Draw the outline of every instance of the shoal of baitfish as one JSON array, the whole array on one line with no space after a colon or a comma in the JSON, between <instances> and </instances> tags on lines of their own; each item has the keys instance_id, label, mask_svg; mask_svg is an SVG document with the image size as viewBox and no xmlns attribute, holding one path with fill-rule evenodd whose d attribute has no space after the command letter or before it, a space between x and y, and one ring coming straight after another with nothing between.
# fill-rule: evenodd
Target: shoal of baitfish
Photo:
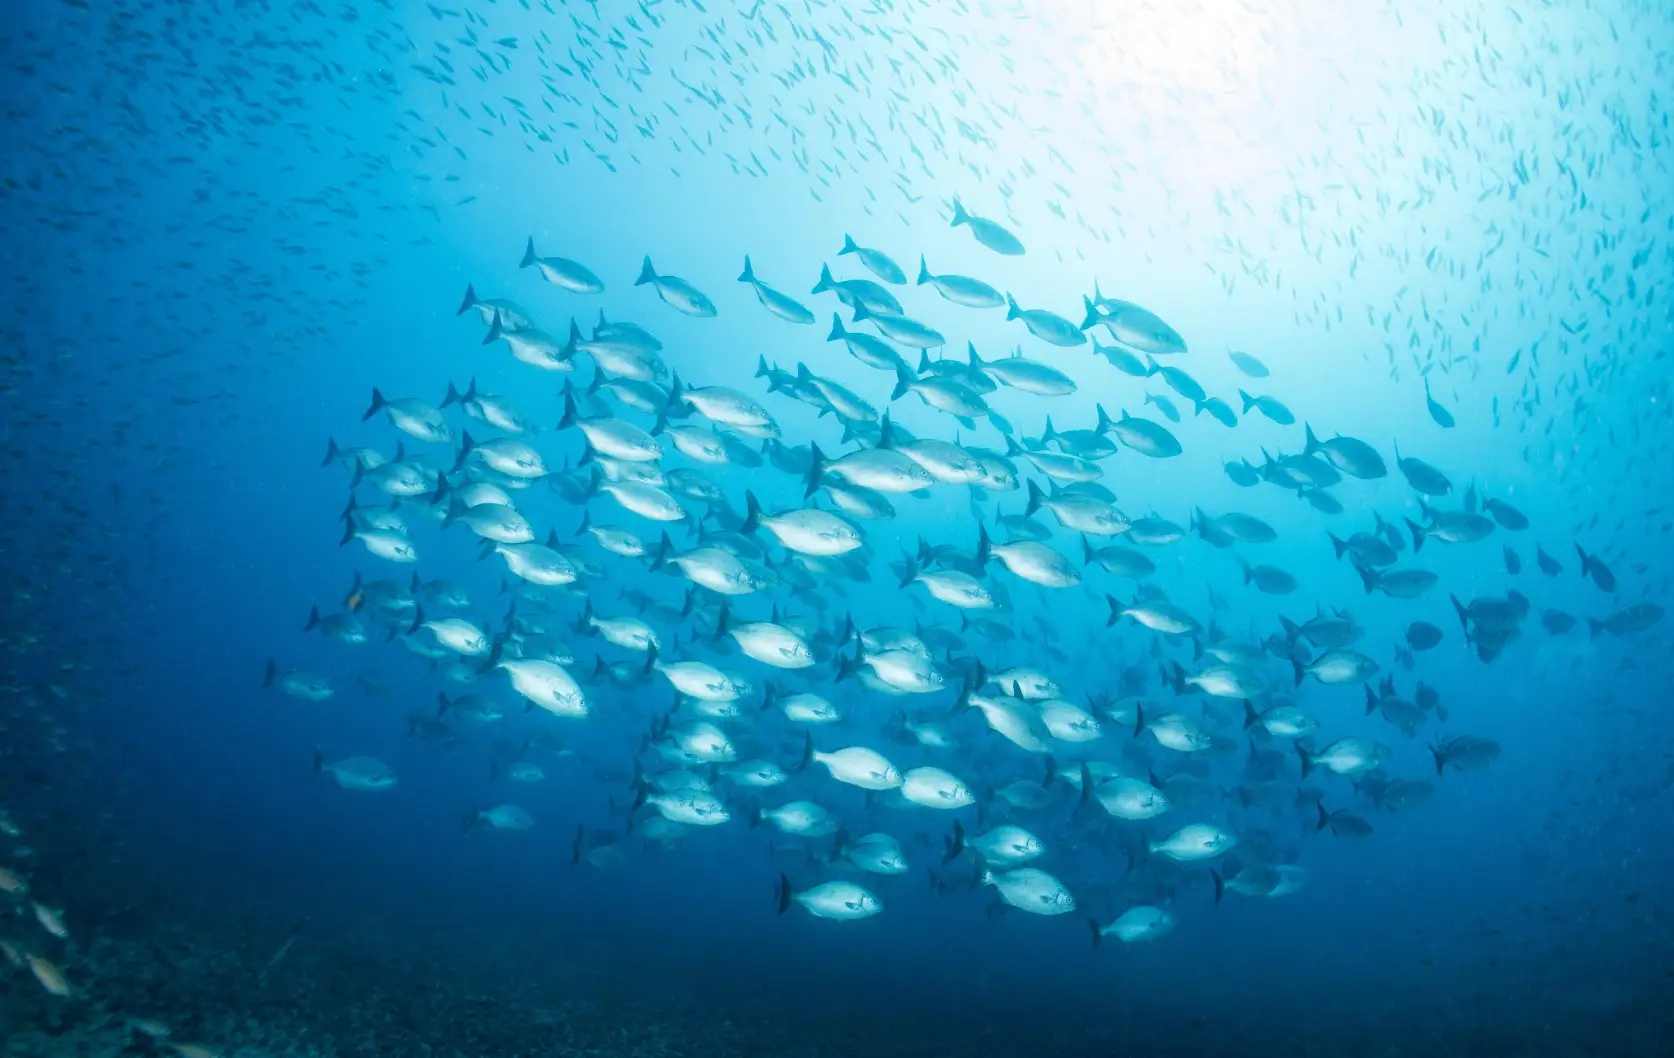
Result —
<instances>
[{"instance_id":1,"label":"shoal of baitfish","mask_svg":"<svg viewBox=\"0 0 1674 1058\"><path fill-rule=\"evenodd\" d=\"M1214 896L1281 897L1306 885L1300 837L1370 835L1364 810L1409 811L1431 799L1437 775L1489 766L1502 752L1491 738L1451 730L1442 696L1416 674L1420 657L1453 640L1491 663L1522 636L1535 607L1525 592L1451 599L1457 631L1415 616L1383 661L1350 611L1302 602L1307 616L1239 637L1156 586L1156 554L1198 541L1240 553L1241 583L1207 585L1212 611L1235 589L1288 597L1300 589L1291 572L1248 556L1279 534L1250 513L1191 509L1184 524L1118 499L1104 480L1111 457L1167 459L1182 454L1177 400L1231 428L1251 413L1300 432L1297 449L1224 464L1236 487L1285 489L1318 514L1350 521L1309 531L1372 592L1409 602L1443 590L1418 555L1431 545L1473 546L1502 533L1505 570L1519 574L1530 520L1506 499L1482 495L1410 453L1391 452L1421 517L1388 519L1356 502L1356 482L1389 476L1385 453L1353 435L1321 436L1271 392L1212 395L1186 368L1187 341L1155 312L1092 288L1079 321L1019 302L981 277L917 268L915 283L890 254L846 238L805 299L767 281L746 257L739 275L766 314L818 329L811 297L836 300L825 345L809 339L792 371L761 357L752 378L683 377L652 327L599 313L542 328L549 314L468 288L458 310L531 371L563 374L563 414L553 435L517 397L452 385L437 403L393 385L374 390L362 419L388 421L376 445L326 448L352 474L340 540L399 573L358 574L337 612L311 611L305 627L350 646L396 640L437 674L436 704L410 714L409 732L444 745L463 742L463 728L509 722L502 676L529 711L577 724L610 712L632 719L638 741L622 745L623 790L612 827L576 827L572 858L602 868L622 863L630 837L664 846L723 823L769 828L781 858L776 907L844 921L881 913L887 877L923 869L938 891L992 887L999 905L1046 917L1082 911L1094 940L1146 941L1172 929L1176 888L1206 877ZM1545 635L1634 635L1662 619L1655 602L1614 605L1615 574L1579 543L1569 561L1535 544L1534 566L1544 578L1582 577L1608 596L1593 616L1546 608L1537 617ZM1078 378L1121 393L1119 375L1152 387L1140 403L1170 423L1097 404L1092 423L1025 436L994 406L1004 389L1043 401L1077 392ZM952 355L942 330L907 310L892 288L929 286L949 313L1000 312L1041 355ZM512 784L538 783L567 749L558 722L494 741L491 775ZM429 563L458 549L424 533L475 539L479 559L502 562L503 619L484 619L489 602ZM931 539L889 533L899 503L949 488L969 492L969 517ZM704 285L657 269L649 256L633 284L689 318L719 314ZM313 769L348 791L390 791L399 780L381 760L319 751ZM519 263L568 296L599 295L607 284L581 261L541 254L531 238ZM1026 251L1016 233L953 200L952 223L975 237L968 268ZM845 600L856 583L911 599L913 627L857 624ZM1013 590L1102 595L1101 623L1079 605L1022 620ZM321 701L337 693L328 677L270 662L263 683L293 697ZM798 402L835 423L817 439L785 437L770 401ZM466 829L530 830L535 816L513 802L469 807ZM1111 636L1156 662L1093 667L1063 650L1075 638L1093 654ZM854 389L809 367L842 352L877 372L877 385ZM917 436L890 418L889 407L912 396L936 413L944 436ZM550 489L563 513L539 528L522 510L533 486ZM1271 378L1262 359L1237 350L1228 357L1253 390ZM1391 747L1424 734L1429 758L1413 765ZM1349 720L1322 696L1356 694L1364 698ZM1453 424L1425 386L1431 419ZM724 478L728 467L749 469L748 486Z\"/></svg>"}]
</instances>

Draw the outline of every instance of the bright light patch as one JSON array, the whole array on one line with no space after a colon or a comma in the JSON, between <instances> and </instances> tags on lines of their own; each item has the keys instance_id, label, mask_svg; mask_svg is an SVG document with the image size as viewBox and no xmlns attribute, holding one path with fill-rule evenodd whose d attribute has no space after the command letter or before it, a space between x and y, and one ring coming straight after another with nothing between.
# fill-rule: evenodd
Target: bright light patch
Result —
<instances>
[{"instance_id":1,"label":"bright light patch","mask_svg":"<svg viewBox=\"0 0 1674 1058\"><path fill-rule=\"evenodd\" d=\"M1267 33L1270 22L1279 17L1270 6L1243 0L1199 0L1195 2L1142 4L1099 0L1042 0L1037 10L1041 22L1051 26L1079 68L1095 73L1095 91L1120 95L1159 92L1178 98L1204 97L1220 102L1259 94L1260 81L1272 68L1278 53Z\"/></svg>"}]
</instances>

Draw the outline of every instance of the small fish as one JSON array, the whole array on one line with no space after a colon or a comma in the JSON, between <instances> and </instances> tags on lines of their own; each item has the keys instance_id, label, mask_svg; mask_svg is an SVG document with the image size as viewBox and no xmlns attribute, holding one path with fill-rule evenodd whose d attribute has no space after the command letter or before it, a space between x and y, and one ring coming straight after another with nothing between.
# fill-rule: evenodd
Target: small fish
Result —
<instances>
[{"instance_id":1,"label":"small fish","mask_svg":"<svg viewBox=\"0 0 1674 1058\"><path fill-rule=\"evenodd\" d=\"M852 254L857 256L863 266L884 282L903 286L906 282L905 273L895 261L882 251L857 245L851 236L845 234L843 247L839 252L839 256Z\"/></svg>"},{"instance_id":2,"label":"small fish","mask_svg":"<svg viewBox=\"0 0 1674 1058\"><path fill-rule=\"evenodd\" d=\"M956 195L953 199L953 213L951 227L968 226L979 243L1001 255L1018 256L1025 254L1025 246L1016 236L997 222L967 212Z\"/></svg>"},{"instance_id":3,"label":"small fish","mask_svg":"<svg viewBox=\"0 0 1674 1058\"><path fill-rule=\"evenodd\" d=\"M1452 429L1455 425L1455 420L1452 413L1435 401L1430 389L1428 377L1424 381L1427 410L1430 416L1435 423L1445 429Z\"/></svg>"},{"instance_id":4,"label":"small fish","mask_svg":"<svg viewBox=\"0 0 1674 1058\"><path fill-rule=\"evenodd\" d=\"M1227 354L1237 368L1248 377L1258 379L1269 377L1269 369L1261 360L1249 353L1235 350Z\"/></svg>"},{"instance_id":5,"label":"small fish","mask_svg":"<svg viewBox=\"0 0 1674 1058\"><path fill-rule=\"evenodd\" d=\"M541 257L536 254L534 241L531 235L527 241L525 253L519 265L520 269L535 266L547 282L571 293L584 294L602 293L605 288L603 282L590 270L578 262L560 257Z\"/></svg>"},{"instance_id":6,"label":"small fish","mask_svg":"<svg viewBox=\"0 0 1674 1058\"><path fill-rule=\"evenodd\" d=\"M25 955L29 969L41 986L50 994L61 997L69 997L72 993L71 987L58 967L44 959L32 954Z\"/></svg>"},{"instance_id":7,"label":"small fish","mask_svg":"<svg viewBox=\"0 0 1674 1058\"><path fill-rule=\"evenodd\" d=\"M837 881L826 882L801 891L794 891L787 876L780 874L777 903L779 913L783 914L794 900L816 917L842 921L853 921L871 917L881 912L884 906L874 894L853 882Z\"/></svg>"},{"instance_id":8,"label":"small fish","mask_svg":"<svg viewBox=\"0 0 1674 1058\"><path fill-rule=\"evenodd\" d=\"M789 322L804 325L812 325L816 318L813 313L799 302L756 278L750 259L746 254L743 270L738 278L738 282L751 284L761 304L776 316Z\"/></svg>"},{"instance_id":9,"label":"small fish","mask_svg":"<svg viewBox=\"0 0 1674 1058\"><path fill-rule=\"evenodd\" d=\"M688 281L677 276L659 275L654 268L651 258L647 255L643 261L641 272L635 282L634 286L651 285L662 301L683 314L699 318L714 318L718 311L713 301Z\"/></svg>"}]
</instances>

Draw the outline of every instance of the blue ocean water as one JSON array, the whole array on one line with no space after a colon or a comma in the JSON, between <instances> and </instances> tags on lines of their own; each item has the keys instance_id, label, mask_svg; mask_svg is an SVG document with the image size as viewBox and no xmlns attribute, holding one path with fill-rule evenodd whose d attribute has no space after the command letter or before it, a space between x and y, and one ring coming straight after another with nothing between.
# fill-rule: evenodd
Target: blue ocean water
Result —
<instances>
[{"instance_id":1,"label":"blue ocean water","mask_svg":"<svg viewBox=\"0 0 1674 1058\"><path fill-rule=\"evenodd\" d=\"M1674 1053L1670 966L1669 491L1669 12L1654 4L967 3L84 3L8 9L0 215L11 264L5 331L4 868L3 1053L364 1054L1257 1054ZM661 467L705 474L724 501L667 489L690 517L661 524L596 493L563 397L650 431L660 416L588 391L599 369L584 351L547 370L514 359L461 292L509 300L554 338L630 320L660 339L666 422L839 455L875 445L878 426L818 409L832 400L757 373L806 365L918 437L959 444L1009 490L950 475L889 497L893 518L849 517L865 548L806 560L766 527L740 532L749 490L768 514L836 502L773 464L704 466L663 439ZM1074 380L1074 393L1049 396L905 357L906 379L851 358L830 325L877 333L818 281L823 265L839 280L873 278L946 339L926 359L1025 356ZM645 657L577 629L581 616L634 617L644 592L662 663L699 660L740 676L727 753L781 767L783 784L760 789L675 743L703 716ZM578 533L583 514L658 547L720 546L763 582L727 599L729 619L792 627L815 664L781 670L714 636L723 595ZM472 384L526 414L552 481L511 479L460 449L507 433L448 405L448 440L431 444L367 411L371 392L437 405ZM525 588L434 495L437 477L496 485L577 575L560 588ZM1023 523L1027 482L1180 528L1179 541L1132 545L1156 571L1137 580L1083 561L1083 539L1048 508ZM949 849L955 820L968 836L1007 823L1037 835L1060 915L1001 901L1001 867ZM976 803L940 810L838 780L807 743L951 772ZM974 571L995 600L962 612L912 578L976 563L980 526L1000 547L1038 531L1076 581L1052 587L997 556ZM787 835L756 813L798 798L822 804L849 838L882 831L901 842L905 875L864 871L836 835ZM920 261L1063 317L1086 344L1055 346L1000 309L955 305L915 279ZM1144 416L1179 439L1180 455L1152 459L1126 438L1068 468L1027 454L1070 450L1047 431L1094 430L1101 414ZM844 635L845 625L914 633L937 689L909 695L846 670L891 651ZM496 665L551 648L578 683L587 717L531 709ZM487 649L458 657L412 618L412 573L462 585L469 603L423 610L474 622ZM1010 701L1040 734L1043 703L1062 698L1090 723L1022 748L988 724L971 695ZM401 517L417 563L391 562L342 537L348 496ZM427 488L393 506L373 467L320 466L329 444L411 456ZM1113 818L1085 788L1115 775L1156 784L1173 806L1151 821ZM785 894L833 881L864 887L883 911L853 922L816 917ZM694 412L681 387L730 386L767 411L771 429ZM712 790L728 821L659 831L661 793ZM687 316L636 280L646 259L714 300L714 318ZM527 243L595 272L602 293L566 291L520 263ZM1188 822L1218 827L1234 848L1182 863L1151 847ZM1243 698L1259 710L1292 704L1319 726L1302 741L1246 726ZM766 690L823 694L845 718L810 727L763 700ZM1167 912L1172 930L1130 943L1097 931L1134 906ZM1365 589L1355 566L1436 574L1412 599ZM776 317L738 277L748 254L755 275L811 312L811 325ZM953 416L896 387L946 377L980 412ZM999 254L953 220L954 202L1020 238L1025 254ZM1377 666L1333 685L1294 670L1337 649ZM1188 635L1108 616L1165 600L1193 619ZM324 701L262 686L268 663L329 684ZM303 629L312 605L368 630L358 645ZM843 249L845 236L898 262L907 283L885 283ZM1326 746L1367 739L1376 766L1333 775ZM1306 431L1370 444L1381 475L1341 447L1305 458ZM381 761L394 788L345 789L348 758ZM1250 693L1207 694L1177 681L1221 665ZM473 723L436 696L484 695L504 716ZM1354 620L1342 643L1286 630L1311 619ZM1403 456L1444 473L1448 494L1421 496ZM1052 678L1050 695L989 677L1023 666ZM1203 740L1186 752L1158 740L1167 714ZM498 831L480 812L511 803L533 828ZM943 723L957 747L926 745L901 720ZM1289 573L1289 592L1261 591L1242 564ZM1273 531L1214 541L1236 513ZM1275 398L1294 424L1245 406L1238 392ZM1305 872L1293 893L1257 876L1282 866ZM1195 381L1236 423L1181 395ZM1433 649L1412 647L1413 621L1441 630ZM1035 806L1001 791L1041 783Z\"/></svg>"}]
</instances>

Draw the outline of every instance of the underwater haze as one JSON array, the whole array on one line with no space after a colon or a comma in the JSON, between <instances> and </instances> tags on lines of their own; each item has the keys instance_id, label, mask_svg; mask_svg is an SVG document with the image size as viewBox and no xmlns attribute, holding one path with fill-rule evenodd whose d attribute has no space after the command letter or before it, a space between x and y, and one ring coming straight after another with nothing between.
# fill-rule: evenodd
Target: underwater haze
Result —
<instances>
[{"instance_id":1,"label":"underwater haze","mask_svg":"<svg viewBox=\"0 0 1674 1058\"><path fill-rule=\"evenodd\" d=\"M1336 1055L1674 1055L1674 720L1670 720L1674 313L1674 10L1653 2L1167 0L465 0L350 2L23 0L4 11L0 215L9 277L0 328L6 514L0 533L0 1055L268 1056Z\"/></svg>"}]
</instances>

